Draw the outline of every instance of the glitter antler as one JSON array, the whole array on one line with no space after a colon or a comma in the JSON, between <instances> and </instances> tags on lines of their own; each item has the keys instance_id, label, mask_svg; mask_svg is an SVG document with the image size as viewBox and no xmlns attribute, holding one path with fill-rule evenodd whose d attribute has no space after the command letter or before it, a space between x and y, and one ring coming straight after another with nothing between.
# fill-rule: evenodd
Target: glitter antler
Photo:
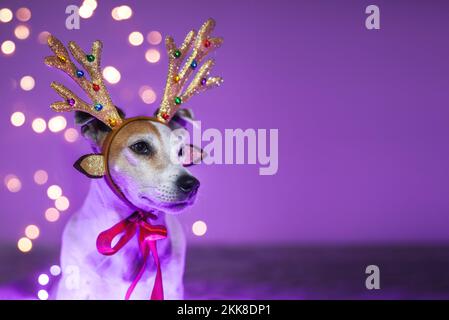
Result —
<instances>
[{"instance_id":1,"label":"glitter antler","mask_svg":"<svg viewBox=\"0 0 449 320\"><path fill-rule=\"evenodd\" d=\"M194 29L188 33L181 47L177 48L172 37L166 37L166 47L169 58L169 66L166 85L162 101L156 116L160 121L169 122L181 104L186 102L195 94L216 86L220 85L223 81L221 77L209 77L210 71L214 64L212 59L208 60L201 66L193 79L184 92L183 91L184 86L194 70L198 67L203 58L214 49L220 47L223 41L223 38L215 38L209 37L215 26L215 21L209 18L201 27L197 35ZM181 64L188 53L192 48L192 52L181 68Z\"/></svg>"},{"instance_id":2,"label":"glitter antler","mask_svg":"<svg viewBox=\"0 0 449 320\"><path fill-rule=\"evenodd\" d=\"M73 56L83 67L88 72L90 77L90 82L85 76L84 72L78 68L72 61L64 45L55 37L51 35L48 38L48 45L55 54L54 56L49 56L45 58L45 63L49 66L58 68L67 74L84 90L91 100L93 104L88 104L63 85L53 81L50 86L66 101L55 102L51 106L54 110L59 112L76 110L86 112L90 114L107 125L112 128L123 122L117 110L112 102L107 90L104 84L100 65L101 57L102 43L98 40L93 43L91 53L86 55L80 47L74 42L69 42L68 46Z\"/></svg>"}]
</instances>

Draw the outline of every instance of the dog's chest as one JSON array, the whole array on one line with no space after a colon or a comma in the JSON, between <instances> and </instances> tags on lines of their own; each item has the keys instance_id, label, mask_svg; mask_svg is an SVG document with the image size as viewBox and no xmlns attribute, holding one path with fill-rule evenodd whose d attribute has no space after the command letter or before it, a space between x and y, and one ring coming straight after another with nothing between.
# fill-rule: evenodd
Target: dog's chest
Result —
<instances>
[{"instance_id":1,"label":"dog's chest","mask_svg":"<svg viewBox=\"0 0 449 320\"><path fill-rule=\"evenodd\" d=\"M87 263L91 268L96 269L97 274L101 277L107 278L111 280L130 282L136 277L140 269L144 263L144 259L141 251L140 251L137 239L133 239L129 242L118 252L114 255L110 256L103 256L97 252L93 252L86 257ZM171 249L171 243L167 240L157 240L158 256L162 266L166 265L170 263ZM156 272L156 266L154 262L154 258L150 252L144 267L146 273L155 274Z\"/></svg>"}]
</instances>

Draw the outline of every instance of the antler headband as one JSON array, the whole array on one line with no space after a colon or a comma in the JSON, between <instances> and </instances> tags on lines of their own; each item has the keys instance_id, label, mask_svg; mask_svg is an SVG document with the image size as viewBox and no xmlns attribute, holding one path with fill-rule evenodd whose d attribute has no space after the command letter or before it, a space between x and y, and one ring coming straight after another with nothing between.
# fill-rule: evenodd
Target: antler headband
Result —
<instances>
[{"instance_id":1,"label":"antler headband","mask_svg":"<svg viewBox=\"0 0 449 320\"><path fill-rule=\"evenodd\" d=\"M69 42L69 48L72 54L75 58L89 74L90 80L87 79L84 71L76 67L62 43L55 37L51 35L47 38L50 49L56 54L45 58L45 63L49 66L55 67L61 70L67 74L84 90L91 100L90 105L74 94L73 92L60 83L52 82L51 87L66 101L56 102L50 106L57 112L76 110L86 112L112 128L120 124L122 120L112 102L103 80L100 64L101 60L102 42L97 40L92 44L91 54L85 54L81 48L74 42Z\"/></svg>"},{"instance_id":2,"label":"antler headband","mask_svg":"<svg viewBox=\"0 0 449 320\"><path fill-rule=\"evenodd\" d=\"M80 158L75 165L89 177L101 177L107 174L107 154L104 154L108 149L113 137L121 127L138 118L122 119L113 103L104 83L100 65L101 61L102 43L98 40L93 43L91 52L87 54L74 42L69 42L69 50L78 63L83 67L84 71L77 67L70 57L66 48L56 37L50 35L48 39L48 45L55 55L45 58L45 63L50 66L61 70L70 76L86 93L92 102L88 103L81 99L65 86L57 82L52 82L51 86L64 100L52 104L51 108L57 112L70 111L80 111L88 113L105 124L112 129L103 148L103 154L86 155ZM208 77L215 61L210 59L200 66L204 58L216 48L221 46L224 39L210 36L216 24L213 19L208 19L201 27L197 34L194 29L188 33L181 46L177 47L172 37L167 36L165 41L169 62L167 80L161 104L154 118L146 117L148 119L168 124L178 109L194 95L221 84L223 80L221 77ZM192 81L187 85L188 80L197 69L198 69ZM90 79L86 77L85 70L88 74Z\"/></svg>"},{"instance_id":3,"label":"antler headband","mask_svg":"<svg viewBox=\"0 0 449 320\"><path fill-rule=\"evenodd\" d=\"M203 58L216 48L220 47L223 41L223 38L214 38L209 37L215 26L215 21L209 18L202 26L197 35L193 29L188 33L182 45L177 48L172 37L168 36L165 41L167 52L169 59L169 66L166 85L161 105L157 114L159 120L168 122L173 116L179 108L181 104L186 102L195 94L206 90L212 87L219 86L223 80L221 77L209 77L210 71L214 64L214 60L210 59L203 64L185 91L183 89L187 81L196 68L197 69ZM192 52L181 68L181 65L187 54L191 50Z\"/></svg>"},{"instance_id":4,"label":"antler headband","mask_svg":"<svg viewBox=\"0 0 449 320\"><path fill-rule=\"evenodd\" d=\"M213 50L222 44L223 38L209 37L215 26L214 20L209 19L201 27L198 33L193 30L188 33L180 48L176 46L172 37L168 36L165 41L169 62L167 80L162 101L156 117L160 122L168 123L181 105L186 102L195 94L219 85L223 82L222 77L208 77L215 60L209 59L203 64L185 91L183 90L189 78L198 67L203 59ZM69 42L69 49L73 56L90 76L90 81L86 76L84 71L78 68L72 61L64 45L55 37L50 35L48 39L48 45L56 55L45 58L45 63L49 66L58 68L67 74L84 90L91 100L91 103L87 103L78 97L70 90L60 83L52 82L51 86L65 101L55 102L51 106L56 112L69 111L78 111L87 112L113 129L117 127L123 122L118 113L110 97L103 80L100 64L101 60L102 43L98 40L93 43L91 51L88 55L74 42ZM190 56L185 59L190 50Z\"/></svg>"}]
</instances>

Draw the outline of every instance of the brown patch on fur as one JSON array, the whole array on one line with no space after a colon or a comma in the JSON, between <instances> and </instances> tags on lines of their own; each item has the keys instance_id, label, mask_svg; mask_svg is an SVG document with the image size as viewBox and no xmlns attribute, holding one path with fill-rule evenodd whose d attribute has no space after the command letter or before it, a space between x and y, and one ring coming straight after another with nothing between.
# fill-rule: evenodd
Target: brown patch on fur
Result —
<instances>
[{"instance_id":1,"label":"brown patch on fur","mask_svg":"<svg viewBox=\"0 0 449 320\"><path fill-rule=\"evenodd\" d=\"M147 135L149 134L155 136L159 141L162 146L162 141L159 130L156 127L151 121L147 120L137 120L125 125L115 136L111 142L109 154L109 163L112 164L116 161L123 149L128 148L128 142L130 137L134 135ZM165 163L164 159L158 151L156 154L149 158L152 166L157 169L162 169L165 167Z\"/></svg>"}]
</instances>

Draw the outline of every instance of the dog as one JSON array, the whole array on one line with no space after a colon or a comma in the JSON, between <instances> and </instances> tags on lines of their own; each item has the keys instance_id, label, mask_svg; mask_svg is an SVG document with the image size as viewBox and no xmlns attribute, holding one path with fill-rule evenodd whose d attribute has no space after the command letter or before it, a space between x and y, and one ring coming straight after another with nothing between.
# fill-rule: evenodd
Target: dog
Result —
<instances>
[{"instance_id":1,"label":"dog","mask_svg":"<svg viewBox=\"0 0 449 320\"><path fill-rule=\"evenodd\" d=\"M194 203L200 183L183 165L169 160L175 151L181 157L188 147L182 139L173 139L173 130L179 129L176 119L192 118L192 113L181 108L170 122L169 126L151 121L137 122L129 125L126 131L116 138L116 142L111 152L110 163L111 176L120 184L123 193L134 206L153 213L157 218L151 223L166 225L169 238L158 241L158 249L161 265L165 299L183 299L184 294L183 281L186 245L185 236L182 228L175 214ZM118 197L109 187L104 179L93 179L87 196L81 208L71 216L63 232L61 254L61 267L63 271L55 295L55 299L96 299L109 300L122 299L127 289L139 270L142 260L137 240L133 239L121 250L111 257L101 255L95 246L97 235L132 214L133 210ZM85 113L76 111L75 122L80 125L82 134L90 142L94 152L100 152L102 144L110 129L100 121ZM156 274L156 266L152 259L149 259L141 281L137 285L132 295L132 299L148 299ZM124 118L123 112L119 109L120 117Z\"/></svg>"},{"instance_id":2,"label":"dog","mask_svg":"<svg viewBox=\"0 0 449 320\"><path fill-rule=\"evenodd\" d=\"M75 111L75 122L81 126L82 135L90 141L94 154L83 155L75 164L76 168L90 178L97 178L92 183L82 208L70 218L63 233L61 256L62 275L56 291L56 299L120 299L124 298L147 299L153 283L152 299L183 299L183 278L185 259L185 239L181 227L174 214L194 203L200 183L185 167L197 163L203 158L202 149L186 144L186 139L189 135L178 129L188 123L194 124L193 115L189 109L181 108L192 96L218 86L224 81L221 77L209 76L215 60L209 59L202 64L203 59L211 52L222 45L223 38L210 36L216 23L213 19L208 19L197 32L192 29L178 47L171 36L166 37L165 42L169 63L166 85L159 108L153 117L140 116L126 119L124 113L112 102L103 79L100 63L103 44L98 40L94 41L90 52L85 52L73 40L67 45L73 57L85 71L73 62L66 47L53 34L48 37L47 42L54 55L45 57L45 65L61 70L83 89L91 101L86 102L61 83L54 81L50 85L63 100L52 103L51 108L58 112ZM118 237L119 231L122 227L125 235ZM150 251L154 259L147 259ZM116 244L112 243L115 238L120 238Z\"/></svg>"}]
</instances>

